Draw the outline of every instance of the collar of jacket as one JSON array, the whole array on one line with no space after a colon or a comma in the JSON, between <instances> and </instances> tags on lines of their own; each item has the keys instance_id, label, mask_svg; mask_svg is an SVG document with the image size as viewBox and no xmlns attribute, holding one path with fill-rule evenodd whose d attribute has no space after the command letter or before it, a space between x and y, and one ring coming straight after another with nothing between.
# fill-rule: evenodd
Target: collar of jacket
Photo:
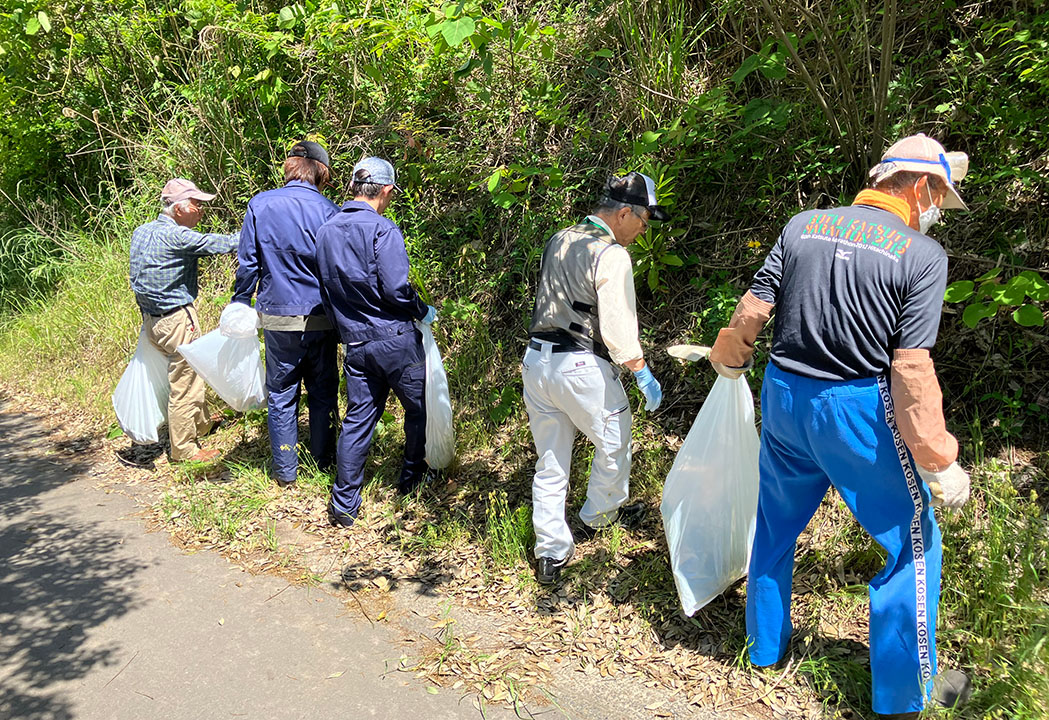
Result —
<instances>
[{"instance_id":1,"label":"collar of jacket","mask_svg":"<svg viewBox=\"0 0 1049 720\"><path fill-rule=\"evenodd\" d=\"M909 204L904 200L884 192L872 189L864 189L855 198L853 205L863 205L873 207L891 212L899 217L904 223L909 224L911 210Z\"/></svg>"},{"instance_id":2,"label":"collar of jacket","mask_svg":"<svg viewBox=\"0 0 1049 720\"><path fill-rule=\"evenodd\" d=\"M320 193L319 189L314 185L306 181L294 179L295 180L288 181L285 185L285 187L301 187Z\"/></svg>"},{"instance_id":3,"label":"collar of jacket","mask_svg":"<svg viewBox=\"0 0 1049 720\"><path fill-rule=\"evenodd\" d=\"M177 222L171 216L161 212L158 216L157 221L166 224L173 225L177 225Z\"/></svg>"},{"instance_id":4,"label":"collar of jacket","mask_svg":"<svg viewBox=\"0 0 1049 720\"><path fill-rule=\"evenodd\" d=\"M356 211L369 211L378 214L374 207L364 201L348 200L341 206L341 211L345 212Z\"/></svg>"},{"instance_id":5,"label":"collar of jacket","mask_svg":"<svg viewBox=\"0 0 1049 720\"><path fill-rule=\"evenodd\" d=\"M587 216L584 220L573 227L581 232L598 237L600 239L610 244L616 244L615 235L605 223L595 216Z\"/></svg>"}]
</instances>

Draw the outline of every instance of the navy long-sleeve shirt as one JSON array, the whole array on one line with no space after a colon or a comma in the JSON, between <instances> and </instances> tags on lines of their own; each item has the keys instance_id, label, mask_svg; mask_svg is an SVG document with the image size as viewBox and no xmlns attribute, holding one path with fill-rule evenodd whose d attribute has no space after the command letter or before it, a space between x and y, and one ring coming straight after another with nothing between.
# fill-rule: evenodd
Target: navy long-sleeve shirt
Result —
<instances>
[{"instance_id":1,"label":"navy long-sleeve shirt","mask_svg":"<svg viewBox=\"0 0 1049 720\"><path fill-rule=\"evenodd\" d=\"M261 313L279 316L314 315L323 313L320 291L320 278L316 262L317 230L338 211L338 207L311 184L294 179L283 187L263 192L252 198L248 205L240 238L238 253L239 264L232 301L248 304L258 289L256 307Z\"/></svg>"},{"instance_id":2,"label":"navy long-sleeve shirt","mask_svg":"<svg viewBox=\"0 0 1049 720\"><path fill-rule=\"evenodd\" d=\"M317 263L322 283L321 296L327 314L338 329L342 342L350 343L378 339L410 330L413 320L422 320L428 309L409 282L409 262L403 236L396 224L379 214L367 202L349 201L317 233Z\"/></svg>"}]
</instances>

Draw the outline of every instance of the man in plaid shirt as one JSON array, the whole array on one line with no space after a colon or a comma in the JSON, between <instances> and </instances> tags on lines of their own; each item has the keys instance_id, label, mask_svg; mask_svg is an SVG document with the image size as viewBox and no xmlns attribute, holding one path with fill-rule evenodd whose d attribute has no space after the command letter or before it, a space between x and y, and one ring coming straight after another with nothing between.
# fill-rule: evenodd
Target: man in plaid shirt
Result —
<instances>
[{"instance_id":1,"label":"man in plaid shirt","mask_svg":"<svg viewBox=\"0 0 1049 720\"><path fill-rule=\"evenodd\" d=\"M202 451L198 438L209 433L214 424L206 411L204 382L176 351L177 347L201 336L194 301L198 292L198 257L235 252L240 235L203 234L194 230L203 213L203 202L212 200L216 195L203 192L192 181L176 178L167 183L160 194L165 208L156 220L140 226L133 233L130 249L130 283L143 316L144 327L151 343L168 357L171 390L168 406L168 426L172 461L212 461L220 454L218 450Z\"/></svg>"}]
</instances>

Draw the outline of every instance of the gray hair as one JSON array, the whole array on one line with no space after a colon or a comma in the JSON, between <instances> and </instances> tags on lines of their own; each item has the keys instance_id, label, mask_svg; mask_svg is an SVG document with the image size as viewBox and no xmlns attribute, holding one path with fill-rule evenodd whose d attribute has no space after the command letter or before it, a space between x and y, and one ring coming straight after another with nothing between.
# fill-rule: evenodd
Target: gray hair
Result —
<instances>
[{"instance_id":1,"label":"gray hair","mask_svg":"<svg viewBox=\"0 0 1049 720\"><path fill-rule=\"evenodd\" d=\"M183 210L188 209L191 205L191 198L178 201L164 201L164 205L161 212L166 215L173 216L174 212L176 208Z\"/></svg>"},{"instance_id":2,"label":"gray hair","mask_svg":"<svg viewBox=\"0 0 1049 720\"><path fill-rule=\"evenodd\" d=\"M363 197L367 199L374 199L378 197L385 186L381 184L368 182L355 182L351 182L351 192L354 197Z\"/></svg>"},{"instance_id":3,"label":"gray hair","mask_svg":"<svg viewBox=\"0 0 1049 720\"><path fill-rule=\"evenodd\" d=\"M644 206L621 202L604 196L598 203L591 212L591 214L609 213L613 214L624 208L629 208L636 215L643 218L642 213Z\"/></svg>"},{"instance_id":4,"label":"gray hair","mask_svg":"<svg viewBox=\"0 0 1049 720\"><path fill-rule=\"evenodd\" d=\"M371 175L368 169L358 169L354 174L350 187L353 197L363 197L367 199L376 199L380 194L384 185L377 183L364 181L357 178L370 179Z\"/></svg>"}]
</instances>

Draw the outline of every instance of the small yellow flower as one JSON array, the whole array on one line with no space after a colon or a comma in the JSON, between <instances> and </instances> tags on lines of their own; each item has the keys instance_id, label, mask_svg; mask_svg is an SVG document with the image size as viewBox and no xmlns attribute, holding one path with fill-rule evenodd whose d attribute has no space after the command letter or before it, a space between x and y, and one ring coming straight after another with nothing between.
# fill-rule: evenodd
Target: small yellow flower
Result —
<instances>
[{"instance_id":1,"label":"small yellow flower","mask_svg":"<svg viewBox=\"0 0 1049 720\"><path fill-rule=\"evenodd\" d=\"M748 242L748 248L752 249L756 249L761 247L761 242L756 240L753 240Z\"/></svg>"}]
</instances>

